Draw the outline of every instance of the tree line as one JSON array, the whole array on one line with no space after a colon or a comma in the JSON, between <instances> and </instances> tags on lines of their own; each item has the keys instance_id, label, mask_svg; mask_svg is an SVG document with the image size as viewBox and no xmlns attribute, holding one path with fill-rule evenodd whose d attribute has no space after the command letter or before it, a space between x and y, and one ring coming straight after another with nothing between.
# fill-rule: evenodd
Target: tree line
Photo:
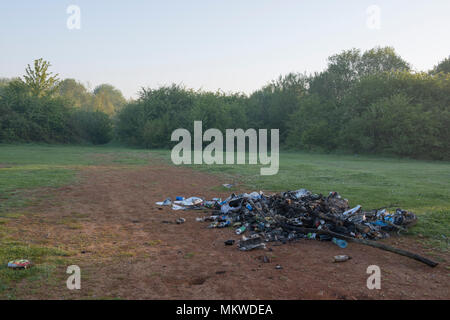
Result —
<instances>
[{"instance_id":1,"label":"tree line","mask_svg":"<svg viewBox=\"0 0 450 320\"><path fill-rule=\"evenodd\" d=\"M113 137L113 117L127 102L120 91L108 84L99 85L92 91L88 90L84 85L71 78L60 81L57 75L49 71L50 63L42 59L34 60L33 66L28 65L25 74L22 78L6 79L0 79L0 142L36 142L59 143L86 143L101 144L108 143Z\"/></svg>"},{"instance_id":2,"label":"tree line","mask_svg":"<svg viewBox=\"0 0 450 320\"><path fill-rule=\"evenodd\" d=\"M450 57L443 60L431 70L424 72L413 71L410 64L402 58L390 47L377 47L363 52L357 49L347 50L328 58L328 65L324 71L311 74L293 73L280 77L251 94L199 91L175 84L156 88L141 88L137 99L126 101L118 90L108 85L101 85L91 92L74 80L52 81L52 76L45 73L45 77L49 82L41 88L33 75L33 71L39 72L39 65L47 62L40 60L34 68L28 67L24 78L0 82L0 141L23 140L41 141L105 143L113 139L129 145L150 148L167 148L174 144L170 139L172 131L178 128L192 129L194 120L203 120L203 128L216 128L223 131L228 128L280 129L280 145L283 149L394 155L417 158L450 160Z\"/></svg>"}]
</instances>

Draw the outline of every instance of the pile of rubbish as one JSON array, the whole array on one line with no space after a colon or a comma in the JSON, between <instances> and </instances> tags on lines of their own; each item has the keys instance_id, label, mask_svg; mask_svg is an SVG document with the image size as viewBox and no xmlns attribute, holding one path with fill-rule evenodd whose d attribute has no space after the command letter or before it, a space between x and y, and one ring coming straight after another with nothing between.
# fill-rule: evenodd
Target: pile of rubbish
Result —
<instances>
[{"instance_id":1,"label":"pile of rubbish","mask_svg":"<svg viewBox=\"0 0 450 320\"><path fill-rule=\"evenodd\" d=\"M265 248L266 242L277 241L284 243L303 238L330 241L342 248L347 247L347 240L370 246L414 259L434 268L438 263L417 254L374 241L380 239L389 237L389 232L404 231L417 222L417 217L413 213L400 209L389 211L385 208L364 211L360 205L350 208L348 200L343 198L336 192L331 192L326 196L314 194L305 189L269 195L259 192L246 193L237 195L233 193L225 200L218 198L207 200L197 197L191 197L187 199L178 196L174 202L169 198L162 202L156 202L162 206L172 206L172 210L210 210L209 215L195 218L201 222L208 222L208 228L215 228L234 227L236 235L242 235L242 239L238 243L238 248L243 251L252 250L258 248ZM335 262L346 261L352 257L341 255L335 257ZM233 245L235 240L226 240L224 245Z\"/></svg>"},{"instance_id":2,"label":"pile of rubbish","mask_svg":"<svg viewBox=\"0 0 450 320\"><path fill-rule=\"evenodd\" d=\"M233 193L225 201L217 198L207 201L201 198L193 197L186 199L179 197L172 203L169 197L165 202L156 203L162 205L172 205L174 210L199 209L212 209L211 215L197 218L197 221L209 222L209 228L215 228L234 227L237 235L246 233L250 238L240 242L240 250L246 250L264 246L262 242L276 241L285 242L301 238L316 239L324 241L332 241L343 248L347 245L344 241L333 237L323 232L302 232L298 229L310 229L328 231L353 238L375 240L388 237L390 232L404 230L416 222L417 218L413 213L400 209L391 212L384 209L364 211L360 205L350 209L347 199L343 199L337 192L330 192L328 196L314 194L305 189L289 191L271 195L266 195L262 192L245 193L237 195Z\"/></svg>"}]
</instances>

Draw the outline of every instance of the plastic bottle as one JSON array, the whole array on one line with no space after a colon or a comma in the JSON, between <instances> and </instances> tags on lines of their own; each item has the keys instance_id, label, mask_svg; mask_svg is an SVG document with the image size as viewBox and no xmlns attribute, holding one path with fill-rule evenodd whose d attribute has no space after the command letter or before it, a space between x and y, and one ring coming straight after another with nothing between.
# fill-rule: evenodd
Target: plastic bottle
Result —
<instances>
[{"instance_id":1,"label":"plastic bottle","mask_svg":"<svg viewBox=\"0 0 450 320\"><path fill-rule=\"evenodd\" d=\"M344 262L349 260L350 258L351 260L351 257L346 255L338 255L334 257L334 262Z\"/></svg>"},{"instance_id":2,"label":"plastic bottle","mask_svg":"<svg viewBox=\"0 0 450 320\"><path fill-rule=\"evenodd\" d=\"M239 235L243 233L244 231L245 233L246 227L244 226L240 226L242 227L237 228L235 232L238 236Z\"/></svg>"},{"instance_id":3,"label":"plastic bottle","mask_svg":"<svg viewBox=\"0 0 450 320\"><path fill-rule=\"evenodd\" d=\"M334 236L332 239L332 242L339 246L341 248L346 248L347 246L347 242L344 240L335 238Z\"/></svg>"}]
</instances>

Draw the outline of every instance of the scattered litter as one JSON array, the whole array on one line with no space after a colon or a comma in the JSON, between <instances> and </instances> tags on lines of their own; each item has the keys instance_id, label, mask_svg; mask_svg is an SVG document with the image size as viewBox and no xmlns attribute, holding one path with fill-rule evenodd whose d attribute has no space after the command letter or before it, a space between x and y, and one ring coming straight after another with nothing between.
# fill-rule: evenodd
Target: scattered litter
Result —
<instances>
[{"instance_id":1,"label":"scattered litter","mask_svg":"<svg viewBox=\"0 0 450 320\"><path fill-rule=\"evenodd\" d=\"M223 184L222 186L229 189L233 187L233 184Z\"/></svg>"},{"instance_id":2,"label":"scattered litter","mask_svg":"<svg viewBox=\"0 0 450 320\"><path fill-rule=\"evenodd\" d=\"M164 206L170 206L172 203L171 198L168 198L162 202L156 202L157 205Z\"/></svg>"},{"instance_id":3,"label":"scattered litter","mask_svg":"<svg viewBox=\"0 0 450 320\"><path fill-rule=\"evenodd\" d=\"M182 224L187 220L183 218L180 218L176 220L176 223L178 224Z\"/></svg>"},{"instance_id":4,"label":"scattered litter","mask_svg":"<svg viewBox=\"0 0 450 320\"><path fill-rule=\"evenodd\" d=\"M265 256L259 256L258 258L261 262L266 263L270 263L271 261L271 260L268 256L264 255Z\"/></svg>"},{"instance_id":5,"label":"scattered litter","mask_svg":"<svg viewBox=\"0 0 450 320\"><path fill-rule=\"evenodd\" d=\"M196 197L189 197L191 198L175 201L174 202L174 203L179 205L186 206L195 206L199 205L203 203L203 199Z\"/></svg>"},{"instance_id":6,"label":"scattered litter","mask_svg":"<svg viewBox=\"0 0 450 320\"><path fill-rule=\"evenodd\" d=\"M259 248L265 248L265 244L262 238L258 235L256 234L250 238L245 238L245 237L241 240L239 241L238 246L241 251L247 251Z\"/></svg>"},{"instance_id":7,"label":"scattered litter","mask_svg":"<svg viewBox=\"0 0 450 320\"><path fill-rule=\"evenodd\" d=\"M336 255L338 256L334 256L334 262L344 262L349 260L350 258L351 260L351 257L346 255Z\"/></svg>"},{"instance_id":8,"label":"scattered litter","mask_svg":"<svg viewBox=\"0 0 450 320\"><path fill-rule=\"evenodd\" d=\"M227 240L223 243L226 243L224 244L230 246L234 244L235 242L235 240L231 239L229 240Z\"/></svg>"},{"instance_id":9,"label":"scattered litter","mask_svg":"<svg viewBox=\"0 0 450 320\"><path fill-rule=\"evenodd\" d=\"M184 210L188 208L191 209L202 209L204 204L204 199L197 197L192 197L185 199L185 198L181 196L177 196L175 201L171 202L171 198L167 198L165 201L161 202L156 202L156 205L163 206L172 206L172 210Z\"/></svg>"},{"instance_id":10,"label":"scattered litter","mask_svg":"<svg viewBox=\"0 0 450 320\"><path fill-rule=\"evenodd\" d=\"M280 265L278 265L274 268L279 270L282 269L284 268Z\"/></svg>"},{"instance_id":11,"label":"scattered litter","mask_svg":"<svg viewBox=\"0 0 450 320\"><path fill-rule=\"evenodd\" d=\"M229 220L224 219L223 221L217 220L211 223L208 227L209 228L223 228L228 227L231 223L231 221Z\"/></svg>"},{"instance_id":12,"label":"scattered litter","mask_svg":"<svg viewBox=\"0 0 450 320\"><path fill-rule=\"evenodd\" d=\"M15 269L26 269L30 268L32 264L29 260L23 259L19 259L15 260L8 262L8 268Z\"/></svg>"},{"instance_id":13,"label":"scattered litter","mask_svg":"<svg viewBox=\"0 0 450 320\"><path fill-rule=\"evenodd\" d=\"M245 226L240 226L242 227L237 228L235 231L236 234L239 235L244 232L245 232L246 228Z\"/></svg>"}]
</instances>

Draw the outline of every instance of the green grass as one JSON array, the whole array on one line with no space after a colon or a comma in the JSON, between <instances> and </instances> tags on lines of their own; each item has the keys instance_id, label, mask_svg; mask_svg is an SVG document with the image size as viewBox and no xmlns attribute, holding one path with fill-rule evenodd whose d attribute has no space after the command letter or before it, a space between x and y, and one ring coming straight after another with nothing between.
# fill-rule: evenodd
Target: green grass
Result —
<instances>
[{"instance_id":1,"label":"green grass","mask_svg":"<svg viewBox=\"0 0 450 320\"><path fill-rule=\"evenodd\" d=\"M450 246L450 217L449 210L444 210L440 211L434 211L423 214L420 215L418 224L409 230L409 234L417 236L421 238L424 236L425 240L424 244L431 248L438 249L442 251L448 251Z\"/></svg>"},{"instance_id":2,"label":"green grass","mask_svg":"<svg viewBox=\"0 0 450 320\"><path fill-rule=\"evenodd\" d=\"M392 204L424 213L430 211L450 209L450 163L360 156L296 153L280 153L280 168L278 174L273 176L261 176L259 170L261 166L257 165L193 165L194 168L211 173L227 173L231 179L241 179L249 190L263 190L280 191L306 188L316 193L327 194L331 191L337 191L343 196L349 199L351 205L360 204L367 208L375 208Z\"/></svg>"},{"instance_id":3,"label":"green grass","mask_svg":"<svg viewBox=\"0 0 450 320\"><path fill-rule=\"evenodd\" d=\"M8 168L0 168L0 217L2 213L9 209L21 207L28 205L31 199L23 197L23 191L30 190L40 187L55 187L66 184L74 180L75 176L75 171L70 169L60 168L55 168L45 165L21 165Z\"/></svg>"},{"instance_id":4,"label":"green grass","mask_svg":"<svg viewBox=\"0 0 450 320\"><path fill-rule=\"evenodd\" d=\"M42 187L58 187L75 181L77 172L81 167L96 165L117 165L126 166L143 165L149 163L149 152L145 150L131 149L116 147L107 147L51 145L38 145L34 144L24 145L8 145L0 144L0 217L6 211L30 205L31 197L24 197L26 191Z\"/></svg>"},{"instance_id":5,"label":"green grass","mask_svg":"<svg viewBox=\"0 0 450 320\"><path fill-rule=\"evenodd\" d=\"M57 248L52 248L26 245L16 241L10 241L0 240L0 297L4 296L8 298L15 298L15 288L12 284L26 278L30 281L38 281L43 282L51 281L52 274L56 268L55 264L48 261L50 259L56 257L65 257L70 254ZM31 268L23 270L15 270L7 268L7 262L16 259L27 259L32 261L33 265Z\"/></svg>"},{"instance_id":6,"label":"green grass","mask_svg":"<svg viewBox=\"0 0 450 320\"><path fill-rule=\"evenodd\" d=\"M20 144L16 145L6 144L0 144L0 164L27 165L37 165L35 164L54 166L79 166L88 165L109 164L117 162L124 162L128 164L144 164L149 158L145 157L150 152L147 150L126 148L111 146L84 146L62 145L34 144ZM96 159L97 155L103 156Z\"/></svg>"}]
</instances>

